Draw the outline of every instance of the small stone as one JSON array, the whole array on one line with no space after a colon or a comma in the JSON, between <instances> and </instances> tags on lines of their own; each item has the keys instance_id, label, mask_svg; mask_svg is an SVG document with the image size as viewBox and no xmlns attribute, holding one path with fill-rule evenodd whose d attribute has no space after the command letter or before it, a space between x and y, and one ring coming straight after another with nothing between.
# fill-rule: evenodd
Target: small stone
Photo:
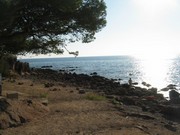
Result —
<instances>
[{"instance_id":1,"label":"small stone","mask_svg":"<svg viewBox=\"0 0 180 135\"><path fill-rule=\"evenodd\" d=\"M161 91L168 91L170 89L168 88L165 88L161 89Z\"/></svg>"},{"instance_id":2,"label":"small stone","mask_svg":"<svg viewBox=\"0 0 180 135\"><path fill-rule=\"evenodd\" d=\"M59 110L55 110L55 112L59 113L61 111Z\"/></svg>"},{"instance_id":3,"label":"small stone","mask_svg":"<svg viewBox=\"0 0 180 135\"><path fill-rule=\"evenodd\" d=\"M131 83L134 85L138 85L138 82L133 82L135 83Z\"/></svg>"},{"instance_id":4,"label":"small stone","mask_svg":"<svg viewBox=\"0 0 180 135\"><path fill-rule=\"evenodd\" d=\"M21 82L19 82L18 85L23 85L23 83Z\"/></svg>"},{"instance_id":5,"label":"small stone","mask_svg":"<svg viewBox=\"0 0 180 135\"><path fill-rule=\"evenodd\" d=\"M79 90L79 94L85 94L85 90Z\"/></svg>"},{"instance_id":6,"label":"small stone","mask_svg":"<svg viewBox=\"0 0 180 135\"><path fill-rule=\"evenodd\" d=\"M177 131L177 128L171 125L167 124L163 126L166 128L167 128L167 129L172 131L175 132Z\"/></svg>"},{"instance_id":7,"label":"small stone","mask_svg":"<svg viewBox=\"0 0 180 135\"><path fill-rule=\"evenodd\" d=\"M43 99L41 103L46 106L48 105L48 101L49 100L45 99L44 100Z\"/></svg>"},{"instance_id":8,"label":"small stone","mask_svg":"<svg viewBox=\"0 0 180 135\"><path fill-rule=\"evenodd\" d=\"M28 99L27 102L28 106L32 104L33 103L31 99Z\"/></svg>"},{"instance_id":9,"label":"small stone","mask_svg":"<svg viewBox=\"0 0 180 135\"><path fill-rule=\"evenodd\" d=\"M150 108L146 106L142 106L142 111L147 112Z\"/></svg>"},{"instance_id":10,"label":"small stone","mask_svg":"<svg viewBox=\"0 0 180 135\"><path fill-rule=\"evenodd\" d=\"M27 121L24 117L20 116L19 117L21 123L26 123Z\"/></svg>"},{"instance_id":11,"label":"small stone","mask_svg":"<svg viewBox=\"0 0 180 135\"><path fill-rule=\"evenodd\" d=\"M176 89L176 85L170 84L167 86L167 88L172 89Z\"/></svg>"},{"instance_id":12,"label":"small stone","mask_svg":"<svg viewBox=\"0 0 180 135\"><path fill-rule=\"evenodd\" d=\"M57 91L59 89L55 88L51 91Z\"/></svg>"},{"instance_id":13,"label":"small stone","mask_svg":"<svg viewBox=\"0 0 180 135\"><path fill-rule=\"evenodd\" d=\"M14 92L15 93L7 93L6 96L8 99L18 99L18 93Z\"/></svg>"},{"instance_id":14,"label":"small stone","mask_svg":"<svg viewBox=\"0 0 180 135\"><path fill-rule=\"evenodd\" d=\"M62 86L63 87L65 87L63 88L67 87L64 83Z\"/></svg>"},{"instance_id":15,"label":"small stone","mask_svg":"<svg viewBox=\"0 0 180 135\"><path fill-rule=\"evenodd\" d=\"M89 75L96 76L97 76L97 72L94 72Z\"/></svg>"},{"instance_id":16,"label":"small stone","mask_svg":"<svg viewBox=\"0 0 180 135\"><path fill-rule=\"evenodd\" d=\"M79 134L80 132L81 131L76 131L76 134Z\"/></svg>"},{"instance_id":17,"label":"small stone","mask_svg":"<svg viewBox=\"0 0 180 135\"><path fill-rule=\"evenodd\" d=\"M148 89L148 91L150 91L155 94L157 94L157 88L153 88L155 87Z\"/></svg>"},{"instance_id":18,"label":"small stone","mask_svg":"<svg viewBox=\"0 0 180 135\"><path fill-rule=\"evenodd\" d=\"M55 85L52 83L45 83L44 86L46 88L53 87Z\"/></svg>"}]
</instances>

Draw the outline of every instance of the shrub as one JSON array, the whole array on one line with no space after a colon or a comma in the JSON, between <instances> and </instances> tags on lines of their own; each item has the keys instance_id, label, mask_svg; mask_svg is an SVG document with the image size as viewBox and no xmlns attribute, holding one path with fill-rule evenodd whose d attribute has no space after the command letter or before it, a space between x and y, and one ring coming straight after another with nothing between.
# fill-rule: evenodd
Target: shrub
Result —
<instances>
[{"instance_id":1,"label":"shrub","mask_svg":"<svg viewBox=\"0 0 180 135\"><path fill-rule=\"evenodd\" d=\"M106 97L99 95L96 93L89 93L86 95L86 99L91 100L99 101L106 100Z\"/></svg>"},{"instance_id":2,"label":"shrub","mask_svg":"<svg viewBox=\"0 0 180 135\"><path fill-rule=\"evenodd\" d=\"M40 96L40 98L48 98L48 93L41 93Z\"/></svg>"}]
</instances>

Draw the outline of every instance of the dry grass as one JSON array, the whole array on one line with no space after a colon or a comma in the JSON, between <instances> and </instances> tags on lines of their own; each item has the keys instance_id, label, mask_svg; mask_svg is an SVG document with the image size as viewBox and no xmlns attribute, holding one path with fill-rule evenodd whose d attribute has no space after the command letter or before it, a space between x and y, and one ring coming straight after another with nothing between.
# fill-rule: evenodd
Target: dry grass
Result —
<instances>
[{"instance_id":1,"label":"dry grass","mask_svg":"<svg viewBox=\"0 0 180 135\"><path fill-rule=\"evenodd\" d=\"M30 80L26 79L23 79L19 78L21 79L16 79L15 83L8 80L3 81L3 88L2 86L3 91L3 95L6 95L7 92L18 92L20 95L25 96L31 97L34 98L43 97L41 96L45 95L43 96L48 95L48 89L44 88L44 85L42 83L34 82Z\"/></svg>"},{"instance_id":2,"label":"dry grass","mask_svg":"<svg viewBox=\"0 0 180 135\"><path fill-rule=\"evenodd\" d=\"M102 96L96 93L92 92L85 95L87 96L85 98L89 100L98 101L102 101L106 100L106 97L104 96Z\"/></svg>"},{"instance_id":3,"label":"dry grass","mask_svg":"<svg viewBox=\"0 0 180 135\"><path fill-rule=\"evenodd\" d=\"M3 83L3 94L9 91L16 91L21 93L21 97L46 98L48 98L49 102L48 107L49 105L50 112L48 116L38 119L19 127L8 129L3 131L3 135L39 135L73 135L75 134L80 135L84 134L85 135L122 135L147 135L151 134L168 135L179 135L179 132L176 133L171 131L164 128L162 124L158 124L157 121L152 121L131 117L126 117L123 112L118 111L113 104L109 102L106 98L95 93L79 94L75 87L69 86L65 87L56 84L54 87L58 91L50 91L49 88L45 88L44 85L45 82L41 81L37 81L35 82L31 80L25 79L17 79L15 83L11 83L6 80ZM23 83L22 85L18 85L19 81ZM30 85L33 83L33 86Z\"/></svg>"}]
</instances>

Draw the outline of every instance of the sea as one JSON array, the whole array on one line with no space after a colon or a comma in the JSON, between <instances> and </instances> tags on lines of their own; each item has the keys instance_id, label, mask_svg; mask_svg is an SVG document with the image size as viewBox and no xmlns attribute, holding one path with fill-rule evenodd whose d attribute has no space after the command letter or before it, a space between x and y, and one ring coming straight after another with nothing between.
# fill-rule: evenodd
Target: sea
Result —
<instances>
[{"instance_id":1,"label":"sea","mask_svg":"<svg viewBox=\"0 0 180 135\"><path fill-rule=\"evenodd\" d=\"M92 73L96 72L98 75L103 76L110 79L114 79L120 82L121 83L127 83L130 78L131 78L133 82L137 82L139 86L143 87L147 87L142 85L143 82L145 82L153 87L157 88L161 93L161 89L166 87L170 84L176 85L177 91L180 87L180 56L179 56L172 58L157 58L153 59L149 58L139 58L131 56L100 56L96 57L79 57L57 58L40 58L22 59L18 59L21 61L30 63L30 67L40 68L44 66L48 66L50 68L54 70L65 70L69 72L74 72L78 74L86 74L90 75ZM167 92L163 92L163 94L167 95L168 93Z\"/></svg>"}]
</instances>

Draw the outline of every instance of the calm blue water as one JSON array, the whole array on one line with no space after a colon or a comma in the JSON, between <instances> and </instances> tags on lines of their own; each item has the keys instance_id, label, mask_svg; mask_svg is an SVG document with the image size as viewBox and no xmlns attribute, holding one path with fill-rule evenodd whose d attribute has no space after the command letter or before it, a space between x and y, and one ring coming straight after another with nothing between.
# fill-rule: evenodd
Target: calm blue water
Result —
<instances>
[{"instance_id":1,"label":"calm blue water","mask_svg":"<svg viewBox=\"0 0 180 135\"><path fill-rule=\"evenodd\" d=\"M53 69L57 70L62 69L68 70L72 69L76 70L72 72L89 74L95 72L97 72L99 76L100 75L109 78L118 79L122 79L121 83L122 82L127 82L130 77L131 77L134 82L138 82L140 84L144 81L150 84L154 87L161 88L165 87L170 84L175 84L179 86L180 86L180 57L168 59L154 59L156 60L148 59L140 59L129 56L104 56L102 57L93 57L61 58L55 58L33 59L21 59L21 61L24 61L29 62L30 66L39 68L42 66L53 66L52 70Z\"/></svg>"}]
</instances>

